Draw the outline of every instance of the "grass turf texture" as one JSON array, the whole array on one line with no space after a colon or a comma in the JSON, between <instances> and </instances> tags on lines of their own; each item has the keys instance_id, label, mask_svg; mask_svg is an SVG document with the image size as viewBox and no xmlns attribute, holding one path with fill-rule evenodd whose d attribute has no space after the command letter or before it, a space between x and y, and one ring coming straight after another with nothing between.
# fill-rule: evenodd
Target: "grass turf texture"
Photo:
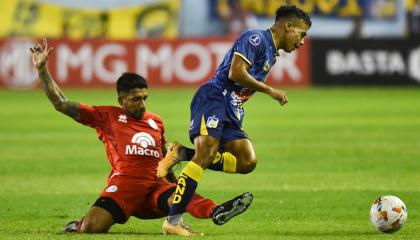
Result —
<instances>
[{"instance_id":1,"label":"grass turf texture","mask_svg":"<svg viewBox=\"0 0 420 240\"><path fill-rule=\"evenodd\" d=\"M219 202L229 199L245 191L251 191L255 197L254 202L247 212L223 226L216 226L209 220L192 219L188 214L186 218L195 230L206 232L204 239L420 239L420 89L342 89L338 88L316 89L289 90L289 104L282 108L267 96L259 93L245 105L246 113L244 127L253 140L259 162L256 170L249 175L232 175L207 171L197 191ZM140 220L133 218L125 225L115 225L108 235L67 235L59 233L67 222L81 217L102 191L110 168L105 157L104 148L97 138L94 130L78 124L55 110L41 91L11 91L1 90L0 95L1 108L0 143L0 239L165 239L178 238L161 236L160 229L162 220ZM166 135L169 140L178 140L191 146L188 140L189 114L189 103L194 90L151 90L147 109L162 115L166 125ZM397 195L407 204L409 214L408 222L401 231L394 234L383 234L376 231L369 222L369 212L372 202L381 195ZM100 105L117 105L114 90L64 90L69 99Z\"/></svg>"}]
</instances>

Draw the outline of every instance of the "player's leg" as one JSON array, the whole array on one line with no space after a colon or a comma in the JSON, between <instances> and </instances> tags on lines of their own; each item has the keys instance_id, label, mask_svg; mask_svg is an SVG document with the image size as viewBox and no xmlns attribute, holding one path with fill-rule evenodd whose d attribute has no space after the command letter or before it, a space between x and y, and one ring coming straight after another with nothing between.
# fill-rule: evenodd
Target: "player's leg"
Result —
<instances>
[{"instance_id":1,"label":"player's leg","mask_svg":"<svg viewBox=\"0 0 420 240\"><path fill-rule=\"evenodd\" d=\"M114 220L112 216L108 211L104 209L99 207L93 206L82 220L80 224L80 227L79 232L84 233L107 233L112 225L113 225L115 221Z\"/></svg>"},{"instance_id":2,"label":"player's leg","mask_svg":"<svg viewBox=\"0 0 420 240\"><path fill-rule=\"evenodd\" d=\"M108 180L107 186L84 218L78 223L73 222L66 226L65 231L71 229L72 225L76 225L77 232L86 233L106 233L114 223L124 224L135 211L139 205L143 202L148 193L145 185L126 176L112 175Z\"/></svg>"},{"instance_id":3,"label":"player's leg","mask_svg":"<svg viewBox=\"0 0 420 240\"><path fill-rule=\"evenodd\" d=\"M202 85L195 95L191 103L191 113L190 136L194 143L195 149L195 153L191 160L186 165L180 174L175 192L174 199L170 208L168 217L163 226L163 230L167 229L167 233L174 234L179 234L175 232L171 232L171 228L166 226L176 226L182 224L182 214L186 209L203 175L205 169L212 163L215 158L219 148L219 140L222 134L223 129L223 125L226 120L225 98L222 92L215 88L209 85Z\"/></svg>"},{"instance_id":4,"label":"player's leg","mask_svg":"<svg viewBox=\"0 0 420 240\"><path fill-rule=\"evenodd\" d=\"M234 217L244 212L250 205L253 199L252 193L247 192L236 197L219 205L212 200L204 197L196 193L193 196L186 209L186 211L192 216L196 218L206 219L211 218L215 224L220 225L224 224ZM137 212L137 217L144 219L158 218L167 215L175 195L175 186L172 184L165 183L155 189L147 198L148 200L141 206Z\"/></svg>"},{"instance_id":5,"label":"player's leg","mask_svg":"<svg viewBox=\"0 0 420 240\"><path fill-rule=\"evenodd\" d=\"M174 166L178 163L182 161L191 161L195 154L195 150L184 146L177 142L173 142L168 145L168 150L164 158L159 162L157 170L157 178L164 178L172 168ZM215 156L215 160L214 158L213 161L207 168L215 171L224 171L230 173L234 173L229 168L233 163L234 165L236 161L235 156L228 152L218 151Z\"/></svg>"},{"instance_id":6,"label":"player's leg","mask_svg":"<svg viewBox=\"0 0 420 240\"><path fill-rule=\"evenodd\" d=\"M66 232L92 233L107 233L112 225L116 222L123 222L125 218L124 213L118 205L113 199L104 197L100 197L94 204L85 216L79 221L73 221L67 224L64 230Z\"/></svg>"},{"instance_id":7,"label":"player's leg","mask_svg":"<svg viewBox=\"0 0 420 240\"><path fill-rule=\"evenodd\" d=\"M206 168L217 171L222 171L228 173L240 173L245 174L254 170L257 162L255 152L252 143L248 138L245 132L234 124L228 124L224 127L221 140L224 142L223 147L223 151L218 151L215 156L211 164ZM186 147L176 142L169 144L167 155L161 161L157 171L160 178L164 177L173 166L180 161L189 161L195 156L195 150Z\"/></svg>"},{"instance_id":8,"label":"player's leg","mask_svg":"<svg viewBox=\"0 0 420 240\"><path fill-rule=\"evenodd\" d=\"M143 219L151 219L160 218L168 215L175 193L176 185L162 181L160 185L155 186L151 193L146 198L145 202L139 207L134 216ZM193 217L200 218L210 218L211 212L217 205L214 201L202 197L196 194L195 193L188 205L186 211L190 213ZM170 225L166 220L162 227L163 234L173 234L185 236L191 236L204 235L201 233L195 232L182 220L176 225Z\"/></svg>"},{"instance_id":9,"label":"player's leg","mask_svg":"<svg viewBox=\"0 0 420 240\"><path fill-rule=\"evenodd\" d=\"M198 135L194 140L196 152L191 161L185 166L180 175L174 195L172 205L169 210L168 216L162 227L163 232L166 234L173 234L177 235L190 236L191 232L182 230L186 228L181 215L186 211L188 205L193 197L198 184L200 181L206 167L211 164L217 153L219 145L219 141L215 138L211 136Z\"/></svg>"},{"instance_id":10,"label":"player's leg","mask_svg":"<svg viewBox=\"0 0 420 240\"><path fill-rule=\"evenodd\" d=\"M224 150L230 153L236 157L236 167L235 172L245 174L251 172L255 169L257 163L256 156L252 143L249 139L245 138L240 139L232 140L223 145Z\"/></svg>"}]
</instances>

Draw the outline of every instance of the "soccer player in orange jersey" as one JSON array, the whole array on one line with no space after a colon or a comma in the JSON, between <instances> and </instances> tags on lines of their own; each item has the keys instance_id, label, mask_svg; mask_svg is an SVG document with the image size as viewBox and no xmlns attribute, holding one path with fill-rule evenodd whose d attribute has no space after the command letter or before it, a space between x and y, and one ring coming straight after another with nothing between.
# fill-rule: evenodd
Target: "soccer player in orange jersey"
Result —
<instances>
[{"instance_id":1,"label":"soccer player in orange jersey","mask_svg":"<svg viewBox=\"0 0 420 240\"><path fill-rule=\"evenodd\" d=\"M100 196L87 213L80 221L70 222L65 228L65 232L98 233L106 233L114 223L124 224L132 215L141 219L161 218L167 215L171 206L176 184L170 182L166 179L161 179L156 176L156 168L166 151L163 121L158 115L146 111L146 100L148 96L146 80L138 74L132 73L123 73L117 80L117 90L120 107L112 106L93 106L68 100L52 78L47 67L48 57L52 50L44 39L42 45L38 44L31 48L33 63L38 72L42 87L55 109L72 118L79 123L95 128L98 136L105 146L107 157L112 169L107 180L107 185ZM245 193L221 205L217 205L214 201L195 194L186 209L192 216L199 218L212 218L216 224L224 224L214 220L219 218L229 219L246 210L243 206L240 208L236 207L238 201L249 199L250 193ZM183 225L184 235L189 236L196 234L184 223L180 223Z\"/></svg>"}]
</instances>

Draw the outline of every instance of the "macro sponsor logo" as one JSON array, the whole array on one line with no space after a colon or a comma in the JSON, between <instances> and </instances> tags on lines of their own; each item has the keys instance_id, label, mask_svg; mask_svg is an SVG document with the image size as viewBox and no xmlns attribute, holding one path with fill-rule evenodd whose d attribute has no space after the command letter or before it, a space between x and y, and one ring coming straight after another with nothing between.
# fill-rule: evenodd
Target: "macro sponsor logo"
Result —
<instances>
[{"instance_id":1,"label":"macro sponsor logo","mask_svg":"<svg viewBox=\"0 0 420 240\"><path fill-rule=\"evenodd\" d=\"M130 145L126 145L126 149L125 154L128 155L136 155L149 156L153 157L160 158L160 155L158 151L153 149L150 149L149 146L155 147L156 145L154 138L149 134L144 132L141 132L137 133L133 136L131 142L134 143Z\"/></svg>"},{"instance_id":2,"label":"macro sponsor logo","mask_svg":"<svg viewBox=\"0 0 420 240\"><path fill-rule=\"evenodd\" d=\"M329 74L335 76L353 74L365 76L379 75L384 76L397 75L408 76L418 82L420 82L420 46L410 50L405 54L397 50L387 50L383 49L375 50L366 50L358 51L352 50L348 51L336 50L336 49L328 51L326 55L326 69Z\"/></svg>"}]
</instances>

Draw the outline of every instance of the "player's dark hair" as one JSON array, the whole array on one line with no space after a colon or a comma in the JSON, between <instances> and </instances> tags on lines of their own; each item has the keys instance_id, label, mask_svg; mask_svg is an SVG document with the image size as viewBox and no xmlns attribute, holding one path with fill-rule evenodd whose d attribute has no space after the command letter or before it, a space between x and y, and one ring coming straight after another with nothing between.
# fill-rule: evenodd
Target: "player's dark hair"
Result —
<instances>
[{"instance_id":1,"label":"player's dark hair","mask_svg":"<svg viewBox=\"0 0 420 240\"><path fill-rule=\"evenodd\" d=\"M128 93L131 89L138 88L148 88L147 81L143 77L138 74L130 72L125 72L118 78L117 83L117 91L119 95Z\"/></svg>"},{"instance_id":2,"label":"player's dark hair","mask_svg":"<svg viewBox=\"0 0 420 240\"><path fill-rule=\"evenodd\" d=\"M280 19L285 18L293 17L301 19L303 19L308 26L309 27L311 27L312 23L308 14L301 9L297 7L294 5L284 5L280 7L279 7L276 12L276 17L275 22L278 22Z\"/></svg>"}]
</instances>

